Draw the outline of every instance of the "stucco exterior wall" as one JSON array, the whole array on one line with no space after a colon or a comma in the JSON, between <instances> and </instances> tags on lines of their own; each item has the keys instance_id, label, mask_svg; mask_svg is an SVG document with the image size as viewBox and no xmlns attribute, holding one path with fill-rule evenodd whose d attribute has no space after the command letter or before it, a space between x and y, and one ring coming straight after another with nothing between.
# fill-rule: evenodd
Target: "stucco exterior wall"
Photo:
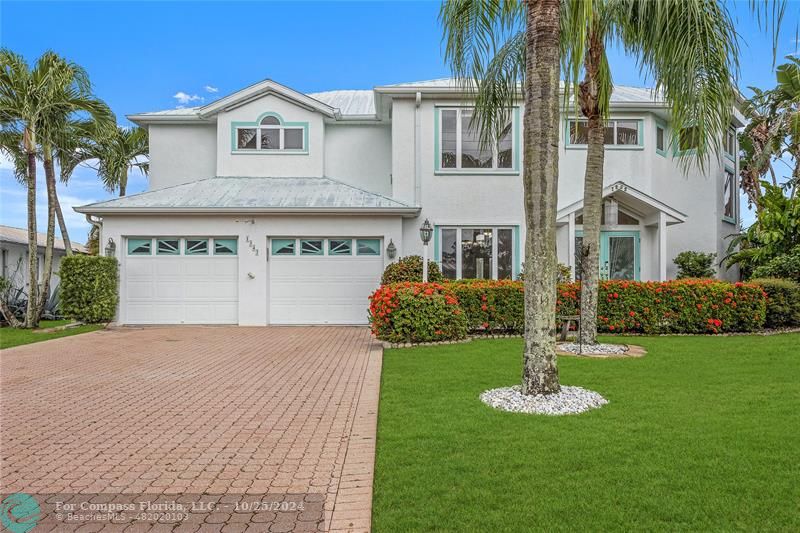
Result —
<instances>
[{"instance_id":1,"label":"stucco exterior wall","mask_svg":"<svg viewBox=\"0 0 800 533\"><path fill-rule=\"evenodd\" d=\"M333 178L369 191L388 196L392 195L392 139L391 126L387 124L376 125L366 124L326 124L325 137L325 157L324 174L328 177Z\"/></svg>"},{"instance_id":2,"label":"stucco exterior wall","mask_svg":"<svg viewBox=\"0 0 800 533\"><path fill-rule=\"evenodd\" d=\"M216 175L221 176L311 177L321 177L324 173L324 153L325 125L322 114L308 110L274 95L268 95L231 110L219 114L217 120L217 158ZM308 123L308 140L307 153L251 151L236 151L235 137L231 130L234 123L255 123L263 113L277 113L287 123Z\"/></svg>"},{"instance_id":3,"label":"stucco exterior wall","mask_svg":"<svg viewBox=\"0 0 800 533\"><path fill-rule=\"evenodd\" d=\"M2 276L7 278L15 288L26 287L29 285L27 245L11 242L0 242L0 250L3 254ZM60 281L58 274L61 259L66 253L62 250L53 250L53 267L50 285L51 294L58 285ZM38 270L37 279L41 279L41 274L44 269L44 247L38 247Z\"/></svg>"},{"instance_id":4,"label":"stucco exterior wall","mask_svg":"<svg viewBox=\"0 0 800 533\"><path fill-rule=\"evenodd\" d=\"M239 307L239 325L269 325L269 254L267 250L267 239L272 236L283 237L293 236L324 237L370 237L383 239L383 248L392 240L400 249L402 245L401 218L396 216L218 216L108 216L104 218L101 240L101 250L109 237L118 243L116 255L120 263L120 304L116 319L121 323L125 323L126 317L124 312L125 292L125 281L126 237L215 237L238 237ZM390 262L384 251L384 263Z\"/></svg>"},{"instance_id":5,"label":"stucco exterior wall","mask_svg":"<svg viewBox=\"0 0 800 533\"><path fill-rule=\"evenodd\" d=\"M215 176L217 162L216 139L217 132L215 124L190 125L175 125L159 124L149 126L150 172L148 177L150 190L173 186Z\"/></svg>"}]
</instances>

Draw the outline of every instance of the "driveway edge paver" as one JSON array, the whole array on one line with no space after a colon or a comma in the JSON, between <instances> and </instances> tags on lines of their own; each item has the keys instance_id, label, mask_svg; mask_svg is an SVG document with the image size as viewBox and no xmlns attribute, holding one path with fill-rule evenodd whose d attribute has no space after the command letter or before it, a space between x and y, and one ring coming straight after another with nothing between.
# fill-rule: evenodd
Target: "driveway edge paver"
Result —
<instances>
[{"instance_id":1,"label":"driveway edge paver","mask_svg":"<svg viewBox=\"0 0 800 533\"><path fill-rule=\"evenodd\" d=\"M359 396L339 485L331 518L327 528L332 532L369 532L371 528L372 497L376 444L378 408L383 349L379 343L372 343L368 361Z\"/></svg>"}]
</instances>

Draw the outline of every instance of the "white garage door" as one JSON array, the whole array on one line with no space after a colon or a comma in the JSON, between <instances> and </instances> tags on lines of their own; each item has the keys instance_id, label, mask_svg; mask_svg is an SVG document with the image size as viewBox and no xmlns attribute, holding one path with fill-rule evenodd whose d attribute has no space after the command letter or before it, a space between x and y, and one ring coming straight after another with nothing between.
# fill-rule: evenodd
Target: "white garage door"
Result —
<instances>
[{"instance_id":1,"label":"white garage door","mask_svg":"<svg viewBox=\"0 0 800 533\"><path fill-rule=\"evenodd\" d=\"M310 238L272 238L269 271L270 283L269 297L270 313L270 322L274 324L367 324L368 296L378 287L383 269L382 242L377 238Z\"/></svg>"},{"instance_id":2,"label":"white garage door","mask_svg":"<svg viewBox=\"0 0 800 533\"><path fill-rule=\"evenodd\" d=\"M127 238L126 256L124 263L124 289L122 305L124 309L124 322L130 324L238 324L238 269L237 240L233 238L178 238L174 237L152 238Z\"/></svg>"}]
</instances>

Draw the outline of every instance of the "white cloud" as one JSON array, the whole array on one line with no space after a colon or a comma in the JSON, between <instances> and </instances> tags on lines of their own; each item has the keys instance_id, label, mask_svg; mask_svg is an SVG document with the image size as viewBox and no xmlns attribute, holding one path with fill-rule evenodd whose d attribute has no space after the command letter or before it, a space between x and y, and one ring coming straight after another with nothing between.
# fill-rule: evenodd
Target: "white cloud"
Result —
<instances>
[{"instance_id":1,"label":"white cloud","mask_svg":"<svg viewBox=\"0 0 800 533\"><path fill-rule=\"evenodd\" d=\"M195 94L191 94L191 95L187 93L182 91L178 91L173 97L177 100L178 103L184 105L193 102L200 102L204 101L204 98Z\"/></svg>"},{"instance_id":2,"label":"white cloud","mask_svg":"<svg viewBox=\"0 0 800 533\"><path fill-rule=\"evenodd\" d=\"M205 85L204 88L206 92L213 93L218 93L219 91L220 90L216 87L209 85Z\"/></svg>"}]
</instances>

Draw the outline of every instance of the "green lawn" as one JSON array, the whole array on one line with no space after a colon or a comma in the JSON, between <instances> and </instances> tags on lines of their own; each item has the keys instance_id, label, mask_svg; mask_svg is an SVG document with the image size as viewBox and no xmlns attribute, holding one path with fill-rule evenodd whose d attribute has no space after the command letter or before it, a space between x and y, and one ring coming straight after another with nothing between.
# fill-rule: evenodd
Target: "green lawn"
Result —
<instances>
[{"instance_id":1,"label":"green lawn","mask_svg":"<svg viewBox=\"0 0 800 533\"><path fill-rule=\"evenodd\" d=\"M34 343L57 338L75 335L101 329L105 326L101 324L95 324L91 325L85 325L55 332L48 333L40 332L36 330L18 329L7 327L0 328L0 349L4 349L26 344ZM50 328L67 324L71 322L70 320L61 320L57 321L40 321L40 329Z\"/></svg>"},{"instance_id":2,"label":"green lawn","mask_svg":"<svg viewBox=\"0 0 800 533\"><path fill-rule=\"evenodd\" d=\"M375 531L480 531L585 530L598 531L643 530L743 530L800 531L800 333L771 336L630 338L629 342L645 346L650 353L641 359L558 359L562 383L582 386L601 392L611 403L600 409L576 416L550 417L499 412L481 404L477 396L484 390L520 382L522 340L485 340L464 344L385 351L383 367L374 495L373 523Z\"/></svg>"}]
</instances>

